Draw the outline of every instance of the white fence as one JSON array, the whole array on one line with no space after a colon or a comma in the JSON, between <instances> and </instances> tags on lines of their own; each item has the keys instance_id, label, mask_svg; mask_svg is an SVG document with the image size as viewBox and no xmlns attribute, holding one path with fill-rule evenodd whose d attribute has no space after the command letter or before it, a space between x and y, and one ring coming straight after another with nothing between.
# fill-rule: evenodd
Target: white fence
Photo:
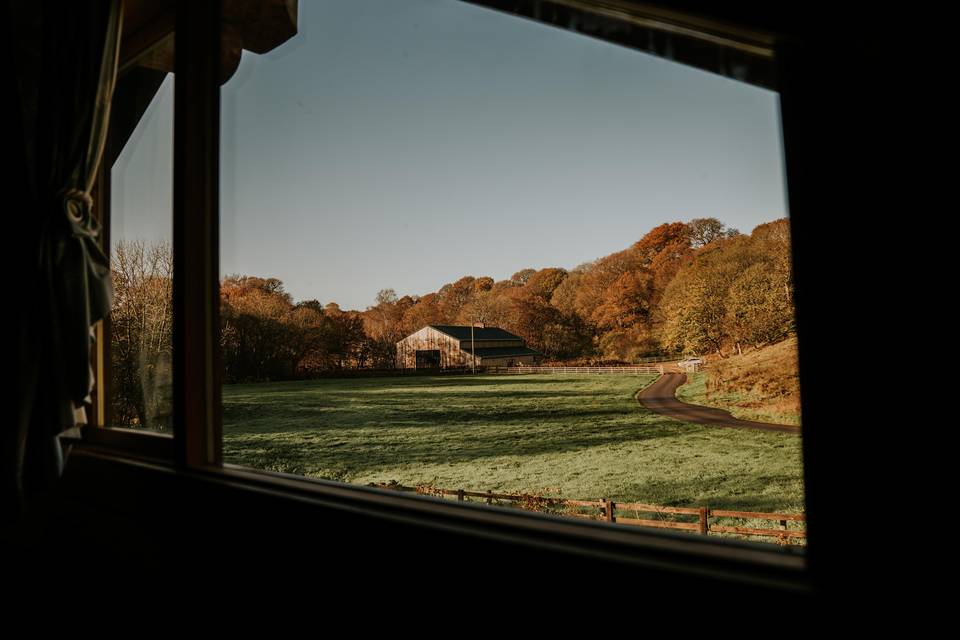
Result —
<instances>
[{"instance_id":1,"label":"white fence","mask_svg":"<svg viewBox=\"0 0 960 640\"><path fill-rule=\"evenodd\" d=\"M612 374L630 374L634 375L655 374L664 374L663 365L658 366L624 366L574 367L528 366L504 367L495 367L488 369L488 372L502 374Z\"/></svg>"}]
</instances>

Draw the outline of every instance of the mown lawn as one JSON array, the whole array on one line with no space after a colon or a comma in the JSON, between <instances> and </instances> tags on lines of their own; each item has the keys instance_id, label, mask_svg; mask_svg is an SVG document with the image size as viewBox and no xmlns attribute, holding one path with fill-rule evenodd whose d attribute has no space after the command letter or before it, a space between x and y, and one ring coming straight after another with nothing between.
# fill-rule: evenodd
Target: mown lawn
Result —
<instances>
[{"instance_id":1,"label":"mown lawn","mask_svg":"<svg viewBox=\"0 0 960 640\"><path fill-rule=\"evenodd\" d=\"M224 444L226 461L253 467L362 484L396 481L405 485L432 483L438 487L509 492L542 492L569 498L639 501L665 505L705 506L755 511L800 512L804 511L800 440L796 435L704 427L676 422L643 409L633 396L653 378L632 376L435 376L321 380L224 386Z\"/></svg>"}]
</instances>

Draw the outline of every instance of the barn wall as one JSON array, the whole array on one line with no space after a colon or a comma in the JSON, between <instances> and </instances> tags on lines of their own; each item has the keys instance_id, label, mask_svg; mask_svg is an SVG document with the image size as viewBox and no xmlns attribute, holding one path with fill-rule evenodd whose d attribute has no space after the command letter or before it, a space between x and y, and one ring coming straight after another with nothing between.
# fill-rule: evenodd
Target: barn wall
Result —
<instances>
[{"instance_id":1,"label":"barn wall","mask_svg":"<svg viewBox=\"0 0 960 640\"><path fill-rule=\"evenodd\" d=\"M441 368L455 368L466 367L470 365L470 357L460 349L459 341L430 327L425 327L397 343L397 368L406 369L416 368L416 350L440 350Z\"/></svg>"}]
</instances>

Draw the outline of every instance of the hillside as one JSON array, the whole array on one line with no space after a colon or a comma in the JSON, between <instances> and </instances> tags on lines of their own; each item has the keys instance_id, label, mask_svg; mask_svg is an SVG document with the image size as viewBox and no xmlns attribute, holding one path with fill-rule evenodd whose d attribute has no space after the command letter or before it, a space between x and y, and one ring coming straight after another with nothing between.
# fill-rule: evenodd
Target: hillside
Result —
<instances>
[{"instance_id":1,"label":"hillside","mask_svg":"<svg viewBox=\"0 0 960 640\"><path fill-rule=\"evenodd\" d=\"M772 345L723 359L713 359L707 363L702 371L693 375L688 383L678 390L677 397L686 402L725 409L737 418L785 424L801 424L796 336Z\"/></svg>"}]
</instances>

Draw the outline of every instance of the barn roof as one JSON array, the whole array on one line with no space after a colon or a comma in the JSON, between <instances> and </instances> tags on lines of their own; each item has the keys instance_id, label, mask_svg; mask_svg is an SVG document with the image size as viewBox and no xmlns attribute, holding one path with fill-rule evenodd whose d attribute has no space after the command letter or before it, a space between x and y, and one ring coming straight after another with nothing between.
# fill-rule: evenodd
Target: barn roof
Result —
<instances>
[{"instance_id":1,"label":"barn roof","mask_svg":"<svg viewBox=\"0 0 960 640\"><path fill-rule=\"evenodd\" d=\"M492 358L515 357L532 355L533 356L539 356L543 353L527 347L495 347L493 348L476 348L476 355L481 358ZM470 353L471 349L468 347L461 350Z\"/></svg>"},{"instance_id":2,"label":"barn roof","mask_svg":"<svg viewBox=\"0 0 960 640\"><path fill-rule=\"evenodd\" d=\"M473 329L475 340L522 340L522 338L502 329L493 327L487 327L483 328L475 327ZM434 329L459 340L470 340L471 336L471 326L437 325L428 325Z\"/></svg>"}]
</instances>

